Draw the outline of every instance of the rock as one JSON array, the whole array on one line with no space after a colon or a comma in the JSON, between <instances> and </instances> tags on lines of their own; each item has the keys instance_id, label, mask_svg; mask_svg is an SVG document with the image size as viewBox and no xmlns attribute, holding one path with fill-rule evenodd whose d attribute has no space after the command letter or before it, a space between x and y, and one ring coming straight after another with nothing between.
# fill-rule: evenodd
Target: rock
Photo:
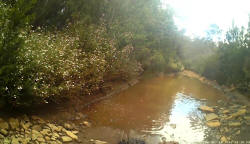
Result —
<instances>
[{"instance_id":1,"label":"rock","mask_svg":"<svg viewBox=\"0 0 250 144\"><path fill-rule=\"evenodd\" d=\"M19 140L17 138L13 137L12 136L11 144L19 144Z\"/></svg>"},{"instance_id":2,"label":"rock","mask_svg":"<svg viewBox=\"0 0 250 144\"><path fill-rule=\"evenodd\" d=\"M65 133L73 139L76 139L77 141L78 137L79 136L77 136L73 133L70 131L65 131Z\"/></svg>"},{"instance_id":3,"label":"rock","mask_svg":"<svg viewBox=\"0 0 250 144\"><path fill-rule=\"evenodd\" d=\"M40 125L35 125L31 127L33 128L32 129L37 131L41 131L42 129Z\"/></svg>"},{"instance_id":4,"label":"rock","mask_svg":"<svg viewBox=\"0 0 250 144\"><path fill-rule=\"evenodd\" d=\"M206 106L200 106L199 109L205 112L214 112L214 109L210 107Z\"/></svg>"},{"instance_id":5,"label":"rock","mask_svg":"<svg viewBox=\"0 0 250 144\"><path fill-rule=\"evenodd\" d=\"M48 129L43 129L40 133L45 136L46 134L47 136L51 135L51 131Z\"/></svg>"},{"instance_id":6,"label":"rock","mask_svg":"<svg viewBox=\"0 0 250 144\"><path fill-rule=\"evenodd\" d=\"M26 137L24 139L23 137L20 141L23 143L21 144L28 144L30 142L31 138L27 137Z\"/></svg>"},{"instance_id":7,"label":"rock","mask_svg":"<svg viewBox=\"0 0 250 144\"><path fill-rule=\"evenodd\" d=\"M37 138L42 138L43 136L41 133L35 130L32 130L31 135L32 133L32 140L37 140Z\"/></svg>"},{"instance_id":8,"label":"rock","mask_svg":"<svg viewBox=\"0 0 250 144\"><path fill-rule=\"evenodd\" d=\"M3 121L1 121L0 124L0 129L4 129L8 130L9 128L9 124L7 122Z\"/></svg>"},{"instance_id":9,"label":"rock","mask_svg":"<svg viewBox=\"0 0 250 144\"><path fill-rule=\"evenodd\" d=\"M250 120L250 116L244 116L245 121L246 120Z\"/></svg>"},{"instance_id":10,"label":"rock","mask_svg":"<svg viewBox=\"0 0 250 144\"><path fill-rule=\"evenodd\" d=\"M240 134L240 130L238 130L235 134L235 135L239 135Z\"/></svg>"},{"instance_id":11,"label":"rock","mask_svg":"<svg viewBox=\"0 0 250 144\"><path fill-rule=\"evenodd\" d=\"M72 140L72 138L67 136L63 136L61 137L63 142L71 142Z\"/></svg>"},{"instance_id":12,"label":"rock","mask_svg":"<svg viewBox=\"0 0 250 144\"><path fill-rule=\"evenodd\" d=\"M217 120L215 121L210 121L206 123L208 127L218 127L222 124Z\"/></svg>"},{"instance_id":13,"label":"rock","mask_svg":"<svg viewBox=\"0 0 250 144\"><path fill-rule=\"evenodd\" d=\"M228 125L232 127L236 127L241 125L241 123L239 122L230 122Z\"/></svg>"},{"instance_id":14,"label":"rock","mask_svg":"<svg viewBox=\"0 0 250 144\"><path fill-rule=\"evenodd\" d=\"M1 133L0 135L0 139L4 139L5 138Z\"/></svg>"},{"instance_id":15,"label":"rock","mask_svg":"<svg viewBox=\"0 0 250 144\"><path fill-rule=\"evenodd\" d=\"M36 121L41 124L47 123L43 120L43 119L37 116L33 115L32 117L31 115L32 120Z\"/></svg>"},{"instance_id":16,"label":"rock","mask_svg":"<svg viewBox=\"0 0 250 144\"><path fill-rule=\"evenodd\" d=\"M67 129L72 130L73 128L70 124L66 123L64 123L64 127Z\"/></svg>"},{"instance_id":17,"label":"rock","mask_svg":"<svg viewBox=\"0 0 250 144\"><path fill-rule=\"evenodd\" d=\"M213 113L210 113L205 116L207 122L208 121L213 120L218 118L218 115L217 115Z\"/></svg>"},{"instance_id":18,"label":"rock","mask_svg":"<svg viewBox=\"0 0 250 144\"><path fill-rule=\"evenodd\" d=\"M176 124L170 124L170 125L174 130L176 128Z\"/></svg>"},{"instance_id":19,"label":"rock","mask_svg":"<svg viewBox=\"0 0 250 144\"><path fill-rule=\"evenodd\" d=\"M41 142L45 142L45 139L43 137L39 137L38 136L37 141Z\"/></svg>"},{"instance_id":20,"label":"rock","mask_svg":"<svg viewBox=\"0 0 250 144\"><path fill-rule=\"evenodd\" d=\"M19 120L14 118L10 118L9 121L10 126L11 128L16 130L17 129L19 128Z\"/></svg>"},{"instance_id":21,"label":"rock","mask_svg":"<svg viewBox=\"0 0 250 144\"><path fill-rule=\"evenodd\" d=\"M45 140L48 141L50 141L50 137L46 136L45 135Z\"/></svg>"},{"instance_id":22,"label":"rock","mask_svg":"<svg viewBox=\"0 0 250 144\"><path fill-rule=\"evenodd\" d=\"M227 110L223 110L222 113L225 114L229 113L231 111Z\"/></svg>"},{"instance_id":23,"label":"rock","mask_svg":"<svg viewBox=\"0 0 250 144\"><path fill-rule=\"evenodd\" d=\"M25 130L29 129L32 124L31 123L26 121L25 123L25 121L21 121L20 123L21 127Z\"/></svg>"},{"instance_id":24,"label":"rock","mask_svg":"<svg viewBox=\"0 0 250 144\"><path fill-rule=\"evenodd\" d=\"M235 113L234 113L230 116L234 118L235 117L236 117L246 114L246 109L243 109L239 110Z\"/></svg>"},{"instance_id":25,"label":"rock","mask_svg":"<svg viewBox=\"0 0 250 144\"><path fill-rule=\"evenodd\" d=\"M23 115L21 118L23 121L28 122L29 121L29 117L27 115Z\"/></svg>"},{"instance_id":26,"label":"rock","mask_svg":"<svg viewBox=\"0 0 250 144\"><path fill-rule=\"evenodd\" d=\"M49 124L51 123L47 124L51 129L53 131L61 132L60 131L62 130L60 128L53 124Z\"/></svg>"},{"instance_id":27,"label":"rock","mask_svg":"<svg viewBox=\"0 0 250 144\"><path fill-rule=\"evenodd\" d=\"M77 131L72 131L72 133L76 134L80 133Z\"/></svg>"},{"instance_id":28,"label":"rock","mask_svg":"<svg viewBox=\"0 0 250 144\"><path fill-rule=\"evenodd\" d=\"M226 143L228 141L226 137L224 136L222 136L220 140L222 144L223 143Z\"/></svg>"},{"instance_id":29,"label":"rock","mask_svg":"<svg viewBox=\"0 0 250 144\"><path fill-rule=\"evenodd\" d=\"M1 129L0 132L2 134L5 136L9 135L8 134L8 131L4 129Z\"/></svg>"},{"instance_id":30,"label":"rock","mask_svg":"<svg viewBox=\"0 0 250 144\"><path fill-rule=\"evenodd\" d=\"M250 126L250 121L246 121L246 123L245 121L246 125Z\"/></svg>"},{"instance_id":31,"label":"rock","mask_svg":"<svg viewBox=\"0 0 250 144\"><path fill-rule=\"evenodd\" d=\"M53 133L51 137L52 140L55 140L60 137L57 133Z\"/></svg>"},{"instance_id":32,"label":"rock","mask_svg":"<svg viewBox=\"0 0 250 144\"><path fill-rule=\"evenodd\" d=\"M92 144L108 144L108 143L104 141L96 140L91 139L90 141L94 143Z\"/></svg>"},{"instance_id":33,"label":"rock","mask_svg":"<svg viewBox=\"0 0 250 144\"><path fill-rule=\"evenodd\" d=\"M82 124L88 127L91 127L91 123L87 122L88 121L83 121Z\"/></svg>"}]
</instances>

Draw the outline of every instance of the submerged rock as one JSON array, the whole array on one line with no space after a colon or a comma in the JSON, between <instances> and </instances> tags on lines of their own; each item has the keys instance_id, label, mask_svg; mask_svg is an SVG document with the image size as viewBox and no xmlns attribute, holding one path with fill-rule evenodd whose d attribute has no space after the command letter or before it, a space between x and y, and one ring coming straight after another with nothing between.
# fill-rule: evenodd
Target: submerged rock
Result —
<instances>
[{"instance_id":1,"label":"submerged rock","mask_svg":"<svg viewBox=\"0 0 250 144\"><path fill-rule=\"evenodd\" d=\"M244 116L245 121L246 120L250 120L250 116Z\"/></svg>"},{"instance_id":2,"label":"submerged rock","mask_svg":"<svg viewBox=\"0 0 250 144\"><path fill-rule=\"evenodd\" d=\"M232 127L236 127L241 125L241 123L239 122L230 122L228 125Z\"/></svg>"},{"instance_id":3,"label":"submerged rock","mask_svg":"<svg viewBox=\"0 0 250 144\"><path fill-rule=\"evenodd\" d=\"M212 113L208 114L205 116L207 122L208 121L213 120L218 118L218 115L214 114L215 113Z\"/></svg>"},{"instance_id":4,"label":"submerged rock","mask_svg":"<svg viewBox=\"0 0 250 144\"><path fill-rule=\"evenodd\" d=\"M206 123L208 127L218 127L222 124L217 120L215 121L210 121Z\"/></svg>"},{"instance_id":5,"label":"submerged rock","mask_svg":"<svg viewBox=\"0 0 250 144\"><path fill-rule=\"evenodd\" d=\"M206 106L200 106L199 109L206 112L214 112L214 109L210 107Z\"/></svg>"},{"instance_id":6,"label":"submerged rock","mask_svg":"<svg viewBox=\"0 0 250 144\"><path fill-rule=\"evenodd\" d=\"M234 112L231 116L232 118L240 116L246 114L246 109L242 109L238 110L235 114Z\"/></svg>"},{"instance_id":7,"label":"submerged rock","mask_svg":"<svg viewBox=\"0 0 250 144\"><path fill-rule=\"evenodd\" d=\"M84 122L80 123L88 127L91 127L91 123L90 123L86 121L82 121Z\"/></svg>"},{"instance_id":8,"label":"submerged rock","mask_svg":"<svg viewBox=\"0 0 250 144\"><path fill-rule=\"evenodd\" d=\"M225 143L229 140L224 136L222 136L220 140L222 144L223 143Z\"/></svg>"},{"instance_id":9,"label":"submerged rock","mask_svg":"<svg viewBox=\"0 0 250 144\"><path fill-rule=\"evenodd\" d=\"M231 111L227 110L223 110L222 112L223 114L227 114Z\"/></svg>"}]
</instances>

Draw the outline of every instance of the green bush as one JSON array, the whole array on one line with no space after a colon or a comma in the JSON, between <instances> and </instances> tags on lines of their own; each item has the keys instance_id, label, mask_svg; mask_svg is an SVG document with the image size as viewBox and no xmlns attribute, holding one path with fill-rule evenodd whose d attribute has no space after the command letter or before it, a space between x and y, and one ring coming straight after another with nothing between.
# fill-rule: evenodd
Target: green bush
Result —
<instances>
[{"instance_id":1,"label":"green bush","mask_svg":"<svg viewBox=\"0 0 250 144\"><path fill-rule=\"evenodd\" d=\"M18 59L18 69L21 76L30 82L34 102L38 103L42 103L50 101L57 102L64 97L69 97L72 91L81 91L83 95L86 94L90 94L100 89L104 81L104 77L108 75L116 75L120 78L122 77L126 78L137 74L139 68L138 64L133 62L129 57L130 53L126 51L129 47L123 49L123 51L118 51L115 46L115 41L104 36L106 32L102 26L96 27L95 29L91 28L81 29L76 26L72 26L72 28L63 31L53 32L44 32L44 30L39 29L36 31L30 31L26 33L24 47L20 48Z\"/></svg>"},{"instance_id":2,"label":"green bush","mask_svg":"<svg viewBox=\"0 0 250 144\"><path fill-rule=\"evenodd\" d=\"M22 0L18 0L10 4L0 1L0 98L2 102L10 103L13 105L17 105L23 100L24 102L26 98L29 97L29 89L30 83L27 79L22 79L18 71L18 64L17 62L18 50L23 47L23 40L24 42L23 32L27 24L33 16L28 15L28 13L35 1Z\"/></svg>"}]
</instances>

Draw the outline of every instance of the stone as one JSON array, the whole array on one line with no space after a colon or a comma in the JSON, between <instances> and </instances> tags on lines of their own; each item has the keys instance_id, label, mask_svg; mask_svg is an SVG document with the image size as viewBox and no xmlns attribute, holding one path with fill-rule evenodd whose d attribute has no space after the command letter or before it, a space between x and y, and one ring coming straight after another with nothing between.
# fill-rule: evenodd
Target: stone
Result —
<instances>
[{"instance_id":1,"label":"stone","mask_svg":"<svg viewBox=\"0 0 250 144\"><path fill-rule=\"evenodd\" d=\"M42 138L43 136L41 133L35 130L32 130L31 135L32 133L32 140L37 140L37 138Z\"/></svg>"},{"instance_id":2,"label":"stone","mask_svg":"<svg viewBox=\"0 0 250 144\"><path fill-rule=\"evenodd\" d=\"M245 121L246 120L250 120L250 116L244 116Z\"/></svg>"},{"instance_id":3,"label":"stone","mask_svg":"<svg viewBox=\"0 0 250 144\"><path fill-rule=\"evenodd\" d=\"M51 135L53 136L51 137L56 139L60 137L59 134L55 133L54 133Z\"/></svg>"},{"instance_id":4,"label":"stone","mask_svg":"<svg viewBox=\"0 0 250 144\"><path fill-rule=\"evenodd\" d=\"M41 142L45 142L45 139L43 137L39 137L38 136L37 141Z\"/></svg>"},{"instance_id":5,"label":"stone","mask_svg":"<svg viewBox=\"0 0 250 144\"><path fill-rule=\"evenodd\" d=\"M47 136L52 135L49 133L51 133L50 129L42 129L44 130L40 131L41 134L45 136L46 134Z\"/></svg>"},{"instance_id":6,"label":"stone","mask_svg":"<svg viewBox=\"0 0 250 144\"><path fill-rule=\"evenodd\" d=\"M10 118L9 121L9 122L11 129L18 129L19 127L19 120L14 118Z\"/></svg>"},{"instance_id":7,"label":"stone","mask_svg":"<svg viewBox=\"0 0 250 144\"><path fill-rule=\"evenodd\" d=\"M31 139L28 137L24 137L26 138L22 138L20 141L23 143L21 144L28 144L29 143Z\"/></svg>"},{"instance_id":8,"label":"stone","mask_svg":"<svg viewBox=\"0 0 250 144\"><path fill-rule=\"evenodd\" d=\"M210 113L205 116L206 121L215 120L213 119L218 119L218 115L217 115L213 113Z\"/></svg>"},{"instance_id":9,"label":"stone","mask_svg":"<svg viewBox=\"0 0 250 144\"><path fill-rule=\"evenodd\" d=\"M96 140L91 139L90 141L94 143L92 144L108 144L108 143L104 141Z\"/></svg>"},{"instance_id":10,"label":"stone","mask_svg":"<svg viewBox=\"0 0 250 144\"><path fill-rule=\"evenodd\" d=\"M19 140L17 138L13 137L12 136L11 144L19 144Z\"/></svg>"},{"instance_id":11,"label":"stone","mask_svg":"<svg viewBox=\"0 0 250 144\"><path fill-rule=\"evenodd\" d=\"M210 107L206 106L200 106L199 109L205 112L214 112L214 109Z\"/></svg>"},{"instance_id":12,"label":"stone","mask_svg":"<svg viewBox=\"0 0 250 144\"><path fill-rule=\"evenodd\" d=\"M72 138L67 136L63 136L61 137L63 142L71 142L72 140Z\"/></svg>"},{"instance_id":13,"label":"stone","mask_svg":"<svg viewBox=\"0 0 250 144\"><path fill-rule=\"evenodd\" d=\"M78 131L72 131L73 134L78 134L80 132Z\"/></svg>"},{"instance_id":14,"label":"stone","mask_svg":"<svg viewBox=\"0 0 250 144\"><path fill-rule=\"evenodd\" d=\"M88 127L91 127L91 123L87 122L88 121L83 121L82 124Z\"/></svg>"},{"instance_id":15,"label":"stone","mask_svg":"<svg viewBox=\"0 0 250 144\"><path fill-rule=\"evenodd\" d=\"M8 130L9 128L9 124L7 122L3 121L1 121L0 124L0 129L4 129Z\"/></svg>"},{"instance_id":16,"label":"stone","mask_svg":"<svg viewBox=\"0 0 250 144\"><path fill-rule=\"evenodd\" d=\"M223 110L222 113L225 114L229 113L231 111L227 110Z\"/></svg>"},{"instance_id":17,"label":"stone","mask_svg":"<svg viewBox=\"0 0 250 144\"><path fill-rule=\"evenodd\" d=\"M37 131L41 131L42 129L43 128L39 125L35 125L31 127L33 128L32 129Z\"/></svg>"},{"instance_id":18,"label":"stone","mask_svg":"<svg viewBox=\"0 0 250 144\"><path fill-rule=\"evenodd\" d=\"M64 127L67 129L72 130L73 129L72 125L71 125L68 123L64 123Z\"/></svg>"},{"instance_id":19,"label":"stone","mask_svg":"<svg viewBox=\"0 0 250 144\"><path fill-rule=\"evenodd\" d=\"M60 132L62 130L60 128L53 124L48 123L47 125L51 128L52 131L55 131Z\"/></svg>"},{"instance_id":20,"label":"stone","mask_svg":"<svg viewBox=\"0 0 250 144\"><path fill-rule=\"evenodd\" d=\"M230 116L234 117L232 118L236 117L246 114L246 109L242 109L240 110L239 110L235 113L234 113Z\"/></svg>"},{"instance_id":21,"label":"stone","mask_svg":"<svg viewBox=\"0 0 250 144\"><path fill-rule=\"evenodd\" d=\"M56 144L61 144L63 143L58 140L56 140Z\"/></svg>"},{"instance_id":22,"label":"stone","mask_svg":"<svg viewBox=\"0 0 250 144\"><path fill-rule=\"evenodd\" d=\"M45 140L48 141L50 141L50 137L46 136L45 135Z\"/></svg>"},{"instance_id":23,"label":"stone","mask_svg":"<svg viewBox=\"0 0 250 144\"><path fill-rule=\"evenodd\" d=\"M2 134L5 136L9 135L8 134L8 131L4 129L1 129L0 132Z\"/></svg>"},{"instance_id":24,"label":"stone","mask_svg":"<svg viewBox=\"0 0 250 144\"><path fill-rule=\"evenodd\" d=\"M228 140L227 139L225 136L222 136L220 140L222 144L223 143L227 143Z\"/></svg>"},{"instance_id":25,"label":"stone","mask_svg":"<svg viewBox=\"0 0 250 144\"><path fill-rule=\"evenodd\" d=\"M241 123L239 122L230 122L228 125L232 127L236 127L241 125Z\"/></svg>"},{"instance_id":26,"label":"stone","mask_svg":"<svg viewBox=\"0 0 250 144\"><path fill-rule=\"evenodd\" d=\"M5 138L1 133L0 135L0 139L4 139Z\"/></svg>"},{"instance_id":27,"label":"stone","mask_svg":"<svg viewBox=\"0 0 250 144\"><path fill-rule=\"evenodd\" d=\"M239 130L234 134L239 135L240 134L240 130Z\"/></svg>"},{"instance_id":28,"label":"stone","mask_svg":"<svg viewBox=\"0 0 250 144\"><path fill-rule=\"evenodd\" d=\"M215 121L210 121L206 123L208 127L218 127L222 124L217 120Z\"/></svg>"},{"instance_id":29,"label":"stone","mask_svg":"<svg viewBox=\"0 0 250 144\"><path fill-rule=\"evenodd\" d=\"M176 124L170 124L170 125L174 130L176 128Z\"/></svg>"},{"instance_id":30,"label":"stone","mask_svg":"<svg viewBox=\"0 0 250 144\"><path fill-rule=\"evenodd\" d=\"M78 138L79 137L70 131L65 131L65 133L73 139L76 139L77 141Z\"/></svg>"},{"instance_id":31,"label":"stone","mask_svg":"<svg viewBox=\"0 0 250 144\"><path fill-rule=\"evenodd\" d=\"M25 123L25 121L21 121L20 123L21 127L25 130L29 129L32 124L31 123L26 121Z\"/></svg>"},{"instance_id":32,"label":"stone","mask_svg":"<svg viewBox=\"0 0 250 144\"><path fill-rule=\"evenodd\" d=\"M31 115L32 120L36 121L41 124L47 123L43 120L43 119L37 116L33 115L32 117Z\"/></svg>"},{"instance_id":33,"label":"stone","mask_svg":"<svg viewBox=\"0 0 250 144\"><path fill-rule=\"evenodd\" d=\"M26 114L22 116L22 120L26 122L30 121L29 120L29 118Z\"/></svg>"}]
</instances>

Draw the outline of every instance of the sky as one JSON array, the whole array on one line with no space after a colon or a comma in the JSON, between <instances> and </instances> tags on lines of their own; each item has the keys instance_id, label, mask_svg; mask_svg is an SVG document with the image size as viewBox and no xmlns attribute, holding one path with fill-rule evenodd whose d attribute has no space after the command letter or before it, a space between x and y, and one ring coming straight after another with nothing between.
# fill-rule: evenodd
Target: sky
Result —
<instances>
[{"instance_id":1,"label":"sky","mask_svg":"<svg viewBox=\"0 0 250 144\"><path fill-rule=\"evenodd\" d=\"M237 26L243 26L247 27L248 21L248 14L250 14L250 0L163 0L163 3L168 4L174 9L175 15L174 20L179 29L186 29L186 35L193 37L198 36L200 37L205 36L205 32L211 24L216 24L225 32L232 24L233 19Z\"/></svg>"}]
</instances>

